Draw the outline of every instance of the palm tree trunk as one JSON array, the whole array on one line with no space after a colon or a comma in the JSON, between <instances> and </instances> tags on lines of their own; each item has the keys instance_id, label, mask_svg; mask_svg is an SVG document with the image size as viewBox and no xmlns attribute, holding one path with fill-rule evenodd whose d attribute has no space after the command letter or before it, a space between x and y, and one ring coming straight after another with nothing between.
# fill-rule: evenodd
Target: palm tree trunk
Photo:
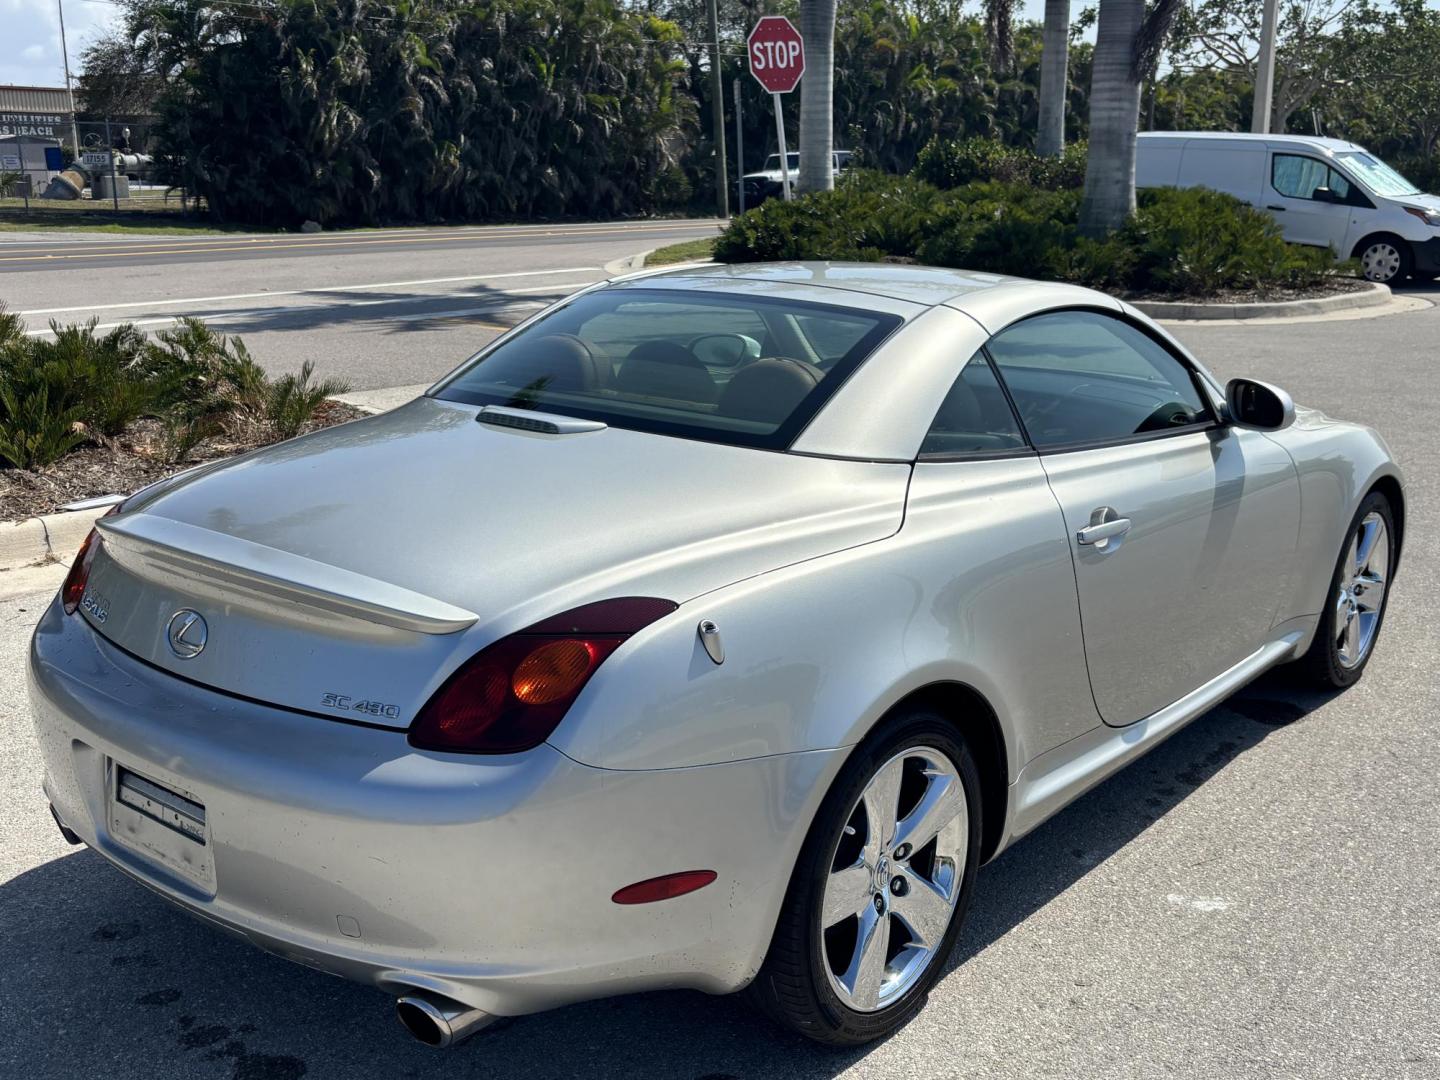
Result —
<instances>
[{"instance_id":1,"label":"palm tree trunk","mask_svg":"<svg viewBox=\"0 0 1440 1080\"><path fill-rule=\"evenodd\" d=\"M805 73L800 84L799 160L798 189L801 193L833 189L833 105L835 0L801 0L800 27L805 49Z\"/></svg>"},{"instance_id":2,"label":"palm tree trunk","mask_svg":"<svg viewBox=\"0 0 1440 1080\"><path fill-rule=\"evenodd\" d=\"M1064 147L1065 112L1068 84L1068 44L1070 25L1070 0L1046 0L1042 38L1037 152L1044 157L1059 157Z\"/></svg>"},{"instance_id":3,"label":"palm tree trunk","mask_svg":"<svg viewBox=\"0 0 1440 1080\"><path fill-rule=\"evenodd\" d=\"M1144 16L1144 0L1100 0L1090 99L1090 136L1084 195L1080 216L1080 230L1084 235L1100 237L1120 227L1135 210L1135 159L1141 83L1136 71L1137 41Z\"/></svg>"}]
</instances>

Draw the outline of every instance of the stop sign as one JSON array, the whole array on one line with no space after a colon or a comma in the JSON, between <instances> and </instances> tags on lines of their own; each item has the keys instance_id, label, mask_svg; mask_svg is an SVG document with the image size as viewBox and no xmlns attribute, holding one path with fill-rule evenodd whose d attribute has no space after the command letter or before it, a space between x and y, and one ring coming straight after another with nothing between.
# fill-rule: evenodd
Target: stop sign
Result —
<instances>
[{"instance_id":1,"label":"stop sign","mask_svg":"<svg viewBox=\"0 0 1440 1080\"><path fill-rule=\"evenodd\" d=\"M772 93L788 93L793 91L804 72L805 67L803 39L791 22L783 16L765 16L758 21L747 40L750 71L765 89Z\"/></svg>"}]
</instances>

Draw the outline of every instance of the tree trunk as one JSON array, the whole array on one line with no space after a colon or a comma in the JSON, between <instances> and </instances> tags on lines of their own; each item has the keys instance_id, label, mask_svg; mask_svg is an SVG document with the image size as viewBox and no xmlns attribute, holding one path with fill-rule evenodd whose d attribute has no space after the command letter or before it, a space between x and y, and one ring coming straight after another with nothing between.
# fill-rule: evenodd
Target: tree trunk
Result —
<instances>
[{"instance_id":1,"label":"tree trunk","mask_svg":"<svg viewBox=\"0 0 1440 1080\"><path fill-rule=\"evenodd\" d=\"M1043 157L1058 157L1064 148L1065 113L1068 87L1068 43L1070 27L1070 0L1046 0L1042 44L1037 151Z\"/></svg>"},{"instance_id":2,"label":"tree trunk","mask_svg":"<svg viewBox=\"0 0 1440 1080\"><path fill-rule=\"evenodd\" d=\"M798 188L801 193L833 189L833 100L835 0L801 0L800 27L805 49L805 72L800 85L799 159Z\"/></svg>"},{"instance_id":3,"label":"tree trunk","mask_svg":"<svg viewBox=\"0 0 1440 1080\"><path fill-rule=\"evenodd\" d=\"M1144 0L1100 0L1090 99L1090 138L1084 193L1080 216L1080 231L1087 236L1100 237L1120 227L1135 210L1135 160L1141 84L1135 70L1137 39L1144 15Z\"/></svg>"}]
</instances>

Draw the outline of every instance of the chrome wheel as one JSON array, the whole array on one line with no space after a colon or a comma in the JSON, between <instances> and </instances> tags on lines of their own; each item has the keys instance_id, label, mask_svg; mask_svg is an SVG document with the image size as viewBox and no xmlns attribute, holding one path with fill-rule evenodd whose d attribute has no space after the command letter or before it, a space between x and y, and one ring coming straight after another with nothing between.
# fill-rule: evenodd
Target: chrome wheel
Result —
<instances>
[{"instance_id":1,"label":"chrome wheel","mask_svg":"<svg viewBox=\"0 0 1440 1080\"><path fill-rule=\"evenodd\" d=\"M1362 519L1347 550L1336 597L1335 629L1338 660L1343 668L1353 668L1362 662L1372 647L1385 601L1390 559L1390 548L1385 520L1379 512L1371 512Z\"/></svg>"},{"instance_id":2,"label":"chrome wheel","mask_svg":"<svg viewBox=\"0 0 1440 1080\"><path fill-rule=\"evenodd\" d=\"M1364 276L1371 282L1388 283L1399 275L1402 265L1402 255L1396 247L1388 242L1378 241L1365 249L1361 256L1361 265Z\"/></svg>"},{"instance_id":3,"label":"chrome wheel","mask_svg":"<svg viewBox=\"0 0 1440 1080\"><path fill-rule=\"evenodd\" d=\"M921 745L901 751L876 771L852 808L836 842L822 896L818 927L830 986L846 1005L859 1012L875 1012L899 1000L933 963L953 918L965 869L970 821L965 791L957 767L945 753Z\"/></svg>"}]
</instances>

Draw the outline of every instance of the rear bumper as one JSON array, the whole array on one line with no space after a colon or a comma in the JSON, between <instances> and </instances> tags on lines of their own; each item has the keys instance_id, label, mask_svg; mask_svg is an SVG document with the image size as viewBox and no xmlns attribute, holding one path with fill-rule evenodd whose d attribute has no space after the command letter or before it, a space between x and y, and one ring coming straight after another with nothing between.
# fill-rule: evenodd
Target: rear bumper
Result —
<instances>
[{"instance_id":1,"label":"rear bumper","mask_svg":"<svg viewBox=\"0 0 1440 1080\"><path fill-rule=\"evenodd\" d=\"M1414 269L1417 274L1440 275L1440 235L1425 241L1410 241Z\"/></svg>"},{"instance_id":2,"label":"rear bumper","mask_svg":"<svg viewBox=\"0 0 1440 1080\"><path fill-rule=\"evenodd\" d=\"M620 773L583 766L548 746L520 755L487 758L415 752L401 733L354 726L258 705L190 685L128 657L53 604L36 629L29 665L32 709L46 771L44 789L62 821L100 854L165 897L274 953L397 994L420 986L498 1015L513 1015L610 994L672 986L727 993L746 984L762 960L803 834L843 753L827 750L688 769ZM204 805L209 836L205 875L172 871L112 830L111 784L117 765L183 792ZM615 889L645 878L689 869L714 869L720 879L696 893L655 904L623 907L609 901Z\"/></svg>"}]
</instances>

